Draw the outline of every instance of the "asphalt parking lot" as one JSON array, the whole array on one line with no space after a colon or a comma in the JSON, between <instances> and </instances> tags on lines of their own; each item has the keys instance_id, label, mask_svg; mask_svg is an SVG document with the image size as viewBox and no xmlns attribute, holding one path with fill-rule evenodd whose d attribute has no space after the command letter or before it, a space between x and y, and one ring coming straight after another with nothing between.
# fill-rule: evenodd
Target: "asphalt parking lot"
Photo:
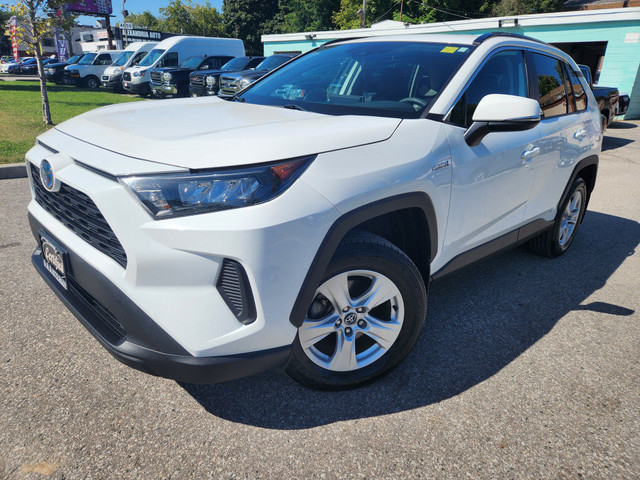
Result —
<instances>
[{"instance_id":1,"label":"asphalt parking lot","mask_svg":"<svg viewBox=\"0 0 640 480\"><path fill-rule=\"evenodd\" d=\"M392 374L376 384L356 391L325 393L304 389L279 371L213 386L186 385L136 372L115 361L67 311L30 266L30 256L35 244L25 218L30 195L27 179L0 180L0 479L130 479L307 478L640 479L640 253L640 120L612 124L606 135L596 188L578 237L568 254L556 260L542 259L520 248L485 261L431 285L428 324L411 356Z\"/></svg>"}]
</instances>

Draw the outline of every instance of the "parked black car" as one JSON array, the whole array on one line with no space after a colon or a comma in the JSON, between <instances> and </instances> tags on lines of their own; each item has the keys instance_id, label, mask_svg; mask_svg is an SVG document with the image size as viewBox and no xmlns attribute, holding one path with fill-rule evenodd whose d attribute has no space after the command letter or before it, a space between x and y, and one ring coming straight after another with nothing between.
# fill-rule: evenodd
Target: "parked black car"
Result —
<instances>
[{"instance_id":1,"label":"parked black car","mask_svg":"<svg viewBox=\"0 0 640 480\"><path fill-rule=\"evenodd\" d=\"M251 84L272 70L289 61L297 55L293 54L275 54L264 59L255 69L247 70L232 74L224 74L220 76L220 88L218 93L218 97L230 99L237 93Z\"/></svg>"},{"instance_id":2,"label":"parked black car","mask_svg":"<svg viewBox=\"0 0 640 480\"><path fill-rule=\"evenodd\" d=\"M38 69L37 62L35 61L24 65L20 69L20 74L25 75L38 75ZM43 65L45 68L49 65L58 61L57 58L48 58L43 60Z\"/></svg>"},{"instance_id":3,"label":"parked black car","mask_svg":"<svg viewBox=\"0 0 640 480\"><path fill-rule=\"evenodd\" d=\"M609 87L597 85L594 85L592 81L591 71L589 67L585 65L578 65L590 86L593 92L599 107L602 117L602 130L604 131L616 115L623 113L617 113L619 109L618 103L620 94L618 89L615 87Z\"/></svg>"},{"instance_id":4,"label":"parked black car","mask_svg":"<svg viewBox=\"0 0 640 480\"><path fill-rule=\"evenodd\" d=\"M207 70L218 69L229 61L235 57L227 56L211 56L207 57L201 55L188 58L178 67L166 67L153 69L149 72L150 76L150 87L154 96L163 98L167 96L187 96L189 92L189 74L194 71L199 70Z\"/></svg>"},{"instance_id":5,"label":"parked black car","mask_svg":"<svg viewBox=\"0 0 640 480\"><path fill-rule=\"evenodd\" d=\"M54 83L58 85L64 84L64 68L69 65L75 64L83 57L85 53L84 52L80 54L75 55L70 58L65 62L55 63L51 63L46 66L45 70L46 76L46 80Z\"/></svg>"},{"instance_id":6,"label":"parked black car","mask_svg":"<svg viewBox=\"0 0 640 480\"><path fill-rule=\"evenodd\" d=\"M246 55L243 57L237 57L224 64L220 69L207 70L203 71L201 70L190 73L189 93L194 96L217 95L219 88L219 75L238 72L253 69L263 61L266 57L258 56L251 57Z\"/></svg>"}]
</instances>

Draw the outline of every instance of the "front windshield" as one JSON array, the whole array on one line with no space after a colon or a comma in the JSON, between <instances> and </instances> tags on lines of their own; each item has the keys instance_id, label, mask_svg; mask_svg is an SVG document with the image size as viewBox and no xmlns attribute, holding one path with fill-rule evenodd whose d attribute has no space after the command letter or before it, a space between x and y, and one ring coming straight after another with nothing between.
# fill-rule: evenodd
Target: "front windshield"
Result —
<instances>
[{"instance_id":1,"label":"front windshield","mask_svg":"<svg viewBox=\"0 0 640 480\"><path fill-rule=\"evenodd\" d=\"M98 55L95 53L89 53L84 55L82 59L78 62L78 65L90 65L96 57Z\"/></svg>"},{"instance_id":2,"label":"front windshield","mask_svg":"<svg viewBox=\"0 0 640 480\"><path fill-rule=\"evenodd\" d=\"M272 70L285 63L291 59L290 57L275 56L268 57L256 66L256 70Z\"/></svg>"},{"instance_id":3,"label":"front windshield","mask_svg":"<svg viewBox=\"0 0 640 480\"><path fill-rule=\"evenodd\" d=\"M125 51L120 54L120 55L115 61L112 65L113 66L124 66L134 53L133 51Z\"/></svg>"},{"instance_id":4,"label":"front windshield","mask_svg":"<svg viewBox=\"0 0 640 480\"><path fill-rule=\"evenodd\" d=\"M77 55L73 56L67 60L67 63L71 64L75 64L81 57L83 55Z\"/></svg>"},{"instance_id":5,"label":"front windshield","mask_svg":"<svg viewBox=\"0 0 640 480\"><path fill-rule=\"evenodd\" d=\"M455 71L471 52L472 47L434 43L399 41L378 41L341 44L324 47L299 58L255 84L240 96L247 103L295 108L333 115L372 115L402 118L418 118L427 109Z\"/></svg>"},{"instance_id":6,"label":"front windshield","mask_svg":"<svg viewBox=\"0 0 640 480\"><path fill-rule=\"evenodd\" d=\"M165 50L161 49L154 49L150 51L138 65L144 67L152 66L161 57Z\"/></svg>"},{"instance_id":7,"label":"front windshield","mask_svg":"<svg viewBox=\"0 0 640 480\"><path fill-rule=\"evenodd\" d=\"M222 66L220 70L227 71L240 70L244 70L249 61L248 57L238 57L229 61Z\"/></svg>"},{"instance_id":8,"label":"front windshield","mask_svg":"<svg viewBox=\"0 0 640 480\"><path fill-rule=\"evenodd\" d=\"M180 68L196 69L199 67L203 60L203 56L194 56L187 59L180 64Z\"/></svg>"}]
</instances>

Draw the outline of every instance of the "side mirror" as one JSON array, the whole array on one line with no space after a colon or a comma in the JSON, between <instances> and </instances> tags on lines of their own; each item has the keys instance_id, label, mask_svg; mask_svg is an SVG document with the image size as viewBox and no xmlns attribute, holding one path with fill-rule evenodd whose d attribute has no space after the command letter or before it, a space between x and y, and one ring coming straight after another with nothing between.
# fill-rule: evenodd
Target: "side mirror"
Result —
<instances>
[{"instance_id":1,"label":"side mirror","mask_svg":"<svg viewBox=\"0 0 640 480\"><path fill-rule=\"evenodd\" d=\"M465 142L470 146L477 146L485 136L491 132L522 131L534 128L541 120L542 112L537 100L512 95L490 94L482 98L477 107L472 118L473 122L464 135Z\"/></svg>"}]
</instances>

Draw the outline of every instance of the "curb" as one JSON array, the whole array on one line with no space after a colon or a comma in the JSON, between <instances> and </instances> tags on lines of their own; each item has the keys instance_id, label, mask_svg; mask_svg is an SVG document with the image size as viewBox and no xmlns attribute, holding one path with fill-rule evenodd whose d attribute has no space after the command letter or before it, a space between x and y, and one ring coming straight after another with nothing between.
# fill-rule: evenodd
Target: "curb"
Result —
<instances>
[{"instance_id":1,"label":"curb","mask_svg":"<svg viewBox=\"0 0 640 480\"><path fill-rule=\"evenodd\" d=\"M17 163L19 164L0 165L0 180L5 179L10 179L27 178L26 163Z\"/></svg>"}]
</instances>

